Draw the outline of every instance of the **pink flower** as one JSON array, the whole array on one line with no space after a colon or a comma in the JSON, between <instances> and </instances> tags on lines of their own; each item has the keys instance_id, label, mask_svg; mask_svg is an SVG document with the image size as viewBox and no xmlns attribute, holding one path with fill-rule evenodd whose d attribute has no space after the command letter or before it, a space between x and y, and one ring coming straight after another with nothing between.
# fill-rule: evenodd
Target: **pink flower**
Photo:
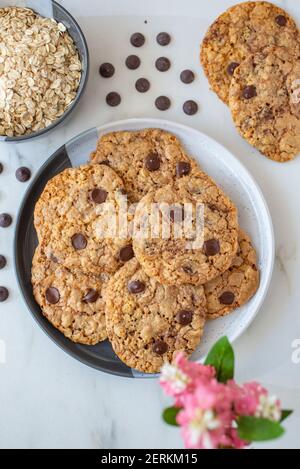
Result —
<instances>
[{"instance_id":1,"label":"pink flower","mask_svg":"<svg viewBox=\"0 0 300 469\"><path fill-rule=\"evenodd\" d=\"M275 421L279 421L281 417L280 401L274 396L270 396L267 390L258 383L256 382L251 382L245 384L239 388L239 395L235 401L235 410L238 416L252 416L266 418Z\"/></svg>"}]
</instances>

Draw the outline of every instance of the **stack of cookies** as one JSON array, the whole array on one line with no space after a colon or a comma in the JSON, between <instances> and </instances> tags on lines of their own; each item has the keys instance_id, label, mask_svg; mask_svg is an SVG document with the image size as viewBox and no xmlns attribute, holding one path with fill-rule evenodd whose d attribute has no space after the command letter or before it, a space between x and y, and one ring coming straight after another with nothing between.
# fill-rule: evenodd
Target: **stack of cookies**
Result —
<instances>
[{"instance_id":1,"label":"stack of cookies","mask_svg":"<svg viewBox=\"0 0 300 469\"><path fill-rule=\"evenodd\" d=\"M159 372L164 362L171 361L179 350L191 355L200 343L206 320L219 318L246 303L256 292L259 282L255 251L248 236L239 228L237 209L228 197L185 151L176 137L160 129L148 129L136 132L114 132L101 137L88 165L65 170L48 183L36 206L34 223L40 240L33 260L32 279L34 295L46 318L72 341L90 345L109 339L117 356L130 367L146 373ZM166 239L160 231L144 238L135 235L154 204L172 207L167 213L171 231ZM183 221L186 204L203 207L202 243L198 246L196 238L185 233L182 237L175 236L176 226ZM131 206L123 220L136 229L123 231L120 220L116 233L108 236L102 227L111 228L114 223L112 218L107 224L107 207L113 208L113 213L120 214L125 194Z\"/></svg>"},{"instance_id":2,"label":"stack of cookies","mask_svg":"<svg viewBox=\"0 0 300 469\"><path fill-rule=\"evenodd\" d=\"M229 104L234 122L240 134L263 154L274 161L285 162L293 159L300 151L300 54L298 29L293 19L283 10L268 2L253 1L239 4L226 11L211 25L202 43L201 60L206 75L212 88L224 103Z\"/></svg>"}]
</instances>

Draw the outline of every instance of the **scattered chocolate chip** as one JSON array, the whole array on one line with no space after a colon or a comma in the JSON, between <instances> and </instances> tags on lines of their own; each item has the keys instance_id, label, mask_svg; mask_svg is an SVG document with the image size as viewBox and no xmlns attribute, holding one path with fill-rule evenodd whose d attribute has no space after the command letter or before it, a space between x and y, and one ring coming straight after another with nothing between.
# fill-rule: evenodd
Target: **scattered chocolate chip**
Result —
<instances>
[{"instance_id":1,"label":"scattered chocolate chip","mask_svg":"<svg viewBox=\"0 0 300 469\"><path fill-rule=\"evenodd\" d=\"M231 292L229 291L227 291L223 293L219 298L220 303L226 305L231 305L233 304L235 299L235 295Z\"/></svg>"},{"instance_id":2,"label":"scattered chocolate chip","mask_svg":"<svg viewBox=\"0 0 300 469\"><path fill-rule=\"evenodd\" d=\"M31 177L31 172L29 168L25 167L21 167L17 169L15 174L18 181L23 182L27 182Z\"/></svg>"},{"instance_id":3,"label":"scattered chocolate chip","mask_svg":"<svg viewBox=\"0 0 300 469\"><path fill-rule=\"evenodd\" d=\"M188 115L193 115L197 113L198 109L198 105L195 101L191 100L189 100L184 103L183 108L184 113Z\"/></svg>"},{"instance_id":4,"label":"scattered chocolate chip","mask_svg":"<svg viewBox=\"0 0 300 469\"><path fill-rule=\"evenodd\" d=\"M77 233L79 234L75 234L72 238L72 244L75 250L81 250L85 249L87 245L87 241L84 235Z\"/></svg>"},{"instance_id":5,"label":"scattered chocolate chip","mask_svg":"<svg viewBox=\"0 0 300 469\"><path fill-rule=\"evenodd\" d=\"M170 69L171 65L171 63L169 59L165 57L161 57L156 60L155 65L158 71L163 72L164 72Z\"/></svg>"},{"instance_id":6,"label":"scattered chocolate chip","mask_svg":"<svg viewBox=\"0 0 300 469\"><path fill-rule=\"evenodd\" d=\"M143 34L139 33L135 33L131 36L130 40L131 44L135 47L139 47L143 46L145 42L145 38Z\"/></svg>"},{"instance_id":7,"label":"scattered chocolate chip","mask_svg":"<svg viewBox=\"0 0 300 469\"><path fill-rule=\"evenodd\" d=\"M0 215L0 227L5 228L9 227L12 223L12 217L8 214L6 213L4 213Z\"/></svg>"},{"instance_id":8,"label":"scattered chocolate chip","mask_svg":"<svg viewBox=\"0 0 300 469\"><path fill-rule=\"evenodd\" d=\"M188 274L191 275L195 274L194 273L193 268L191 266L187 265L186 265L182 267L183 271Z\"/></svg>"},{"instance_id":9,"label":"scattered chocolate chip","mask_svg":"<svg viewBox=\"0 0 300 469\"><path fill-rule=\"evenodd\" d=\"M110 92L106 97L106 102L109 106L113 107L118 106L121 102L121 96L116 92Z\"/></svg>"},{"instance_id":10,"label":"scattered chocolate chip","mask_svg":"<svg viewBox=\"0 0 300 469\"><path fill-rule=\"evenodd\" d=\"M150 88L150 82L145 78L141 78L137 80L135 86L137 91L141 93L143 93L147 92Z\"/></svg>"},{"instance_id":11,"label":"scattered chocolate chip","mask_svg":"<svg viewBox=\"0 0 300 469\"><path fill-rule=\"evenodd\" d=\"M99 71L100 75L105 78L109 78L113 76L115 72L115 70L114 66L110 63L104 63L100 65Z\"/></svg>"},{"instance_id":12,"label":"scattered chocolate chip","mask_svg":"<svg viewBox=\"0 0 300 469\"><path fill-rule=\"evenodd\" d=\"M275 19L276 23L280 26L282 26L280 27L286 26L287 22L287 18L283 15L278 15Z\"/></svg>"},{"instance_id":13,"label":"scattered chocolate chip","mask_svg":"<svg viewBox=\"0 0 300 469\"><path fill-rule=\"evenodd\" d=\"M165 96L160 96L156 99L155 104L155 105L159 110L164 111L169 109L171 105L171 102L169 98Z\"/></svg>"},{"instance_id":14,"label":"scattered chocolate chip","mask_svg":"<svg viewBox=\"0 0 300 469\"><path fill-rule=\"evenodd\" d=\"M3 171L3 165L4 164L0 163L0 175Z\"/></svg>"},{"instance_id":15,"label":"scattered chocolate chip","mask_svg":"<svg viewBox=\"0 0 300 469\"><path fill-rule=\"evenodd\" d=\"M54 305L58 303L60 299L60 294L58 290L54 287L51 287L47 289L45 294L47 302L50 304Z\"/></svg>"},{"instance_id":16,"label":"scattered chocolate chip","mask_svg":"<svg viewBox=\"0 0 300 469\"><path fill-rule=\"evenodd\" d=\"M145 166L148 171L152 172L156 171L160 169L161 161L159 155L156 153L150 153L145 159Z\"/></svg>"},{"instance_id":17,"label":"scattered chocolate chip","mask_svg":"<svg viewBox=\"0 0 300 469\"><path fill-rule=\"evenodd\" d=\"M162 32L158 34L156 38L158 44L162 46L166 46L170 44L171 40L171 36L166 32Z\"/></svg>"},{"instance_id":18,"label":"scattered chocolate chip","mask_svg":"<svg viewBox=\"0 0 300 469\"><path fill-rule=\"evenodd\" d=\"M180 77L181 81L186 84L189 84L193 82L195 78L193 71L187 69L181 72Z\"/></svg>"},{"instance_id":19,"label":"scattered chocolate chip","mask_svg":"<svg viewBox=\"0 0 300 469\"><path fill-rule=\"evenodd\" d=\"M188 162L181 161L183 162L179 162L176 167L176 174L178 178L185 176L189 174L191 170L191 164Z\"/></svg>"},{"instance_id":20,"label":"scattered chocolate chip","mask_svg":"<svg viewBox=\"0 0 300 469\"><path fill-rule=\"evenodd\" d=\"M106 201L108 196L108 192L102 189L98 188L94 189L93 189L90 194L90 199L96 204L102 204Z\"/></svg>"},{"instance_id":21,"label":"scattered chocolate chip","mask_svg":"<svg viewBox=\"0 0 300 469\"><path fill-rule=\"evenodd\" d=\"M110 166L110 164L109 160L104 160L100 162L101 165Z\"/></svg>"},{"instance_id":22,"label":"scattered chocolate chip","mask_svg":"<svg viewBox=\"0 0 300 469\"><path fill-rule=\"evenodd\" d=\"M134 257L134 252L132 246L133 245L129 245L124 247L120 250L119 257L120 261L124 263L128 262L130 260Z\"/></svg>"},{"instance_id":23,"label":"scattered chocolate chip","mask_svg":"<svg viewBox=\"0 0 300 469\"><path fill-rule=\"evenodd\" d=\"M135 294L142 293L144 292L146 287L144 283L138 280L137 280L130 282L128 285L128 289L130 293Z\"/></svg>"},{"instance_id":24,"label":"scattered chocolate chip","mask_svg":"<svg viewBox=\"0 0 300 469\"><path fill-rule=\"evenodd\" d=\"M193 318L193 312L188 310L182 310L177 314L177 318L178 322L182 325L187 325L191 323Z\"/></svg>"},{"instance_id":25,"label":"scattered chocolate chip","mask_svg":"<svg viewBox=\"0 0 300 469\"><path fill-rule=\"evenodd\" d=\"M5 287L0 287L0 302L3 302L7 300L9 296L9 293L7 288Z\"/></svg>"},{"instance_id":26,"label":"scattered chocolate chip","mask_svg":"<svg viewBox=\"0 0 300 469\"><path fill-rule=\"evenodd\" d=\"M236 62L232 62L228 65L227 69L227 73L231 76L233 76L235 70L240 64Z\"/></svg>"},{"instance_id":27,"label":"scattered chocolate chip","mask_svg":"<svg viewBox=\"0 0 300 469\"><path fill-rule=\"evenodd\" d=\"M159 341L155 341L152 347L153 352L158 355L164 355L168 350L168 346L165 342L158 340Z\"/></svg>"},{"instance_id":28,"label":"scattered chocolate chip","mask_svg":"<svg viewBox=\"0 0 300 469\"><path fill-rule=\"evenodd\" d=\"M170 220L174 223L179 223L183 221L184 219L184 207L180 206L175 206L174 208L170 209L169 216L170 216Z\"/></svg>"},{"instance_id":29,"label":"scattered chocolate chip","mask_svg":"<svg viewBox=\"0 0 300 469\"><path fill-rule=\"evenodd\" d=\"M55 263L58 263L58 260L56 256L52 253L51 252L50 257L51 261Z\"/></svg>"},{"instance_id":30,"label":"scattered chocolate chip","mask_svg":"<svg viewBox=\"0 0 300 469\"><path fill-rule=\"evenodd\" d=\"M125 62L128 69L133 70L138 69L141 63L141 62L139 57L135 55L132 55L128 56Z\"/></svg>"},{"instance_id":31,"label":"scattered chocolate chip","mask_svg":"<svg viewBox=\"0 0 300 469\"><path fill-rule=\"evenodd\" d=\"M99 296L99 294L96 290L92 289L90 290L89 290L87 294L84 296L83 301L83 302L88 303L94 303L98 300Z\"/></svg>"},{"instance_id":32,"label":"scattered chocolate chip","mask_svg":"<svg viewBox=\"0 0 300 469\"><path fill-rule=\"evenodd\" d=\"M242 94L243 98L247 99L251 99L257 95L256 87L253 85L249 85L244 88Z\"/></svg>"},{"instance_id":33,"label":"scattered chocolate chip","mask_svg":"<svg viewBox=\"0 0 300 469\"><path fill-rule=\"evenodd\" d=\"M220 251L220 244L218 240L216 239L211 239L206 241L205 241L203 245L203 250L206 256L213 256L217 255Z\"/></svg>"},{"instance_id":34,"label":"scattered chocolate chip","mask_svg":"<svg viewBox=\"0 0 300 469\"><path fill-rule=\"evenodd\" d=\"M7 264L6 258L2 255L0 255L0 270L2 270Z\"/></svg>"}]
</instances>

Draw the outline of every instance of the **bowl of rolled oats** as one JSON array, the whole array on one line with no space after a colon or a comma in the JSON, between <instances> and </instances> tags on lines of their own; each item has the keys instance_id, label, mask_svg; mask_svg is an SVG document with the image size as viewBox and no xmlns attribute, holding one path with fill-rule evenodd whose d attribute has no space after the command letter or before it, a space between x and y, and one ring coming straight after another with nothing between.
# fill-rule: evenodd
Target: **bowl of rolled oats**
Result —
<instances>
[{"instance_id":1,"label":"bowl of rolled oats","mask_svg":"<svg viewBox=\"0 0 300 469\"><path fill-rule=\"evenodd\" d=\"M85 38L79 26L74 19L61 5L51 0L45 0L41 2L34 1L35 11L28 7L33 3L29 0L18 4L27 6L10 6L8 2L0 2L0 141L15 142L39 136L49 131L64 121L73 111L83 94L87 83L89 71L89 53Z\"/></svg>"}]
</instances>

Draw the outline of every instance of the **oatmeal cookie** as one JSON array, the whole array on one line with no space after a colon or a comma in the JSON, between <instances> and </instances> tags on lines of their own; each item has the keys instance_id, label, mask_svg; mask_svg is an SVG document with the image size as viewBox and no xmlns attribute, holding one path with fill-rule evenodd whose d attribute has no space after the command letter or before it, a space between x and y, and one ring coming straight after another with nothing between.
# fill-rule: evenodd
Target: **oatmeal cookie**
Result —
<instances>
[{"instance_id":1,"label":"oatmeal cookie","mask_svg":"<svg viewBox=\"0 0 300 469\"><path fill-rule=\"evenodd\" d=\"M196 164L194 160L188 157L176 136L159 129L147 129L134 132L127 131L110 133L105 135L100 138L96 151L91 156L91 162L107 164L123 179L126 191L131 202L138 202L150 189L163 187L179 177L188 175Z\"/></svg>"},{"instance_id":2,"label":"oatmeal cookie","mask_svg":"<svg viewBox=\"0 0 300 469\"><path fill-rule=\"evenodd\" d=\"M220 276L204 285L204 288L207 301L208 319L216 319L222 316L226 315L248 302L252 296L256 293L259 285L259 272L257 266L256 253L251 243L249 236L240 229L239 236L239 246L237 254L229 270L224 273Z\"/></svg>"},{"instance_id":3,"label":"oatmeal cookie","mask_svg":"<svg viewBox=\"0 0 300 469\"><path fill-rule=\"evenodd\" d=\"M147 274L163 284L174 285L187 284L203 284L220 275L229 268L237 251L238 226L237 209L229 199L208 175L196 169L189 177L177 179L174 183L156 191L150 191L138 204L135 215L135 230L133 244L135 255ZM156 229L147 230L148 220ZM157 207L159 213L157 217Z\"/></svg>"},{"instance_id":4,"label":"oatmeal cookie","mask_svg":"<svg viewBox=\"0 0 300 469\"><path fill-rule=\"evenodd\" d=\"M103 282L98 278L91 276L87 276L77 271L72 272L50 260L45 256L41 248L38 246L33 260L32 271L32 281L34 297L41 308L43 314L53 326L63 333L68 338L74 342L89 345L94 345L107 339L105 320L105 304L103 298Z\"/></svg>"},{"instance_id":5,"label":"oatmeal cookie","mask_svg":"<svg viewBox=\"0 0 300 469\"><path fill-rule=\"evenodd\" d=\"M298 56L299 42L297 26L292 18L282 9L268 2L246 2L231 7L214 22L209 29L203 41L201 51L201 62L211 87L224 102L228 105L228 96L230 83L235 70L245 58L252 54L262 50L266 47L273 46L280 46L287 47L292 55Z\"/></svg>"},{"instance_id":6,"label":"oatmeal cookie","mask_svg":"<svg viewBox=\"0 0 300 469\"><path fill-rule=\"evenodd\" d=\"M269 158L278 162L284 162L294 159L300 150L300 60L295 60L288 49L275 47L265 52L252 55L243 62L235 73L231 84L229 101L233 119L240 134L263 154Z\"/></svg>"},{"instance_id":7,"label":"oatmeal cookie","mask_svg":"<svg viewBox=\"0 0 300 469\"><path fill-rule=\"evenodd\" d=\"M105 297L106 301L106 325L109 339L115 352L124 363L133 368L146 373L154 373L159 372L164 362L172 360L177 352L182 351L189 355L194 351L199 344L203 333L206 315L206 301L203 286L184 285L179 288L174 286L164 286L158 283L155 279L148 277L137 261L134 259L129 262L114 275L108 284Z\"/></svg>"}]
</instances>

